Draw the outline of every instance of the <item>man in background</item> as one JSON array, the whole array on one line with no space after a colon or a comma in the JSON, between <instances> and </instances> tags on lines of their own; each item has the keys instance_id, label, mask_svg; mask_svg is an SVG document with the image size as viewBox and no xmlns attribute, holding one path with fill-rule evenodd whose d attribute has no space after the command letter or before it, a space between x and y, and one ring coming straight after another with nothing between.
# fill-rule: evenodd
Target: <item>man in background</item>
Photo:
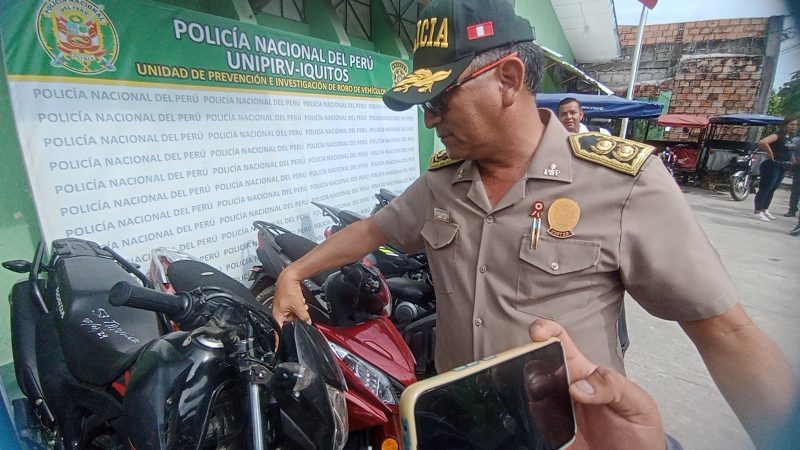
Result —
<instances>
[{"instance_id":1,"label":"man in background","mask_svg":"<svg viewBox=\"0 0 800 450\"><path fill-rule=\"evenodd\" d=\"M582 122L584 118L584 114L582 108L582 104L576 98L568 97L562 100L558 105L558 119L570 133L584 133L592 131L599 132L606 135L610 135L609 131L603 128L592 125L586 125Z\"/></svg>"}]
</instances>

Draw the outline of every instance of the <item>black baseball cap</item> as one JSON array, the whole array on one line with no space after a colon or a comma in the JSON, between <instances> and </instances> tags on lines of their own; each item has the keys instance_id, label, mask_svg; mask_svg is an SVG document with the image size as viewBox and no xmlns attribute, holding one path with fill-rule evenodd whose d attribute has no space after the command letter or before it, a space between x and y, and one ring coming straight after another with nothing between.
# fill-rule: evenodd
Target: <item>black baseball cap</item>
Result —
<instances>
[{"instance_id":1,"label":"black baseball cap","mask_svg":"<svg viewBox=\"0 0 800 450\"><path fill-rule=\"evenodd\" d=\"M417 26L413 59L414 71L397 83L384 94L383 101L389 109L400 111L430 101L455 82L477 54L495 48L534 40L532 28L528 20L516 15L512 5L506 0L434 0L421 11Z\"/></svg>"}]
</instances>

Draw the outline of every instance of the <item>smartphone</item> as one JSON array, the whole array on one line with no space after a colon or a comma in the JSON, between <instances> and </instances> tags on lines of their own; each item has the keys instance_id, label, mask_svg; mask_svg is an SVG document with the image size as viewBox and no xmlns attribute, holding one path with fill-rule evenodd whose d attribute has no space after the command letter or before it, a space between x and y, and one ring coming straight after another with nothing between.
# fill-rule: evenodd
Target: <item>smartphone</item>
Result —
<instances>
[{"instance_id":1,"label":"smartphone","mask_svg":"<svg viewBox=\"0 0 800 450\"><path fill-rule=\"evenodd\" d=\"M559 340L552 338L547 341L528 344L476 361L411 385L402 393L400 405L405 446L406 450L482 449L521 449L552 450L564 448L574 441L576 428L573 405L569 393L569 382L564 352Z\"/></svg>"}]
</instances>

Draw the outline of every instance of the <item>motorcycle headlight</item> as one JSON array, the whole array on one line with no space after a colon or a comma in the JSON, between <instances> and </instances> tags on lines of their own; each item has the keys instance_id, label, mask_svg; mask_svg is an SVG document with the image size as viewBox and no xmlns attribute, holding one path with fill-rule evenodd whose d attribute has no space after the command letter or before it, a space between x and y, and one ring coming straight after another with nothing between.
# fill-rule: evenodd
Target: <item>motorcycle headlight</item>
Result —
<instances>
[{"instance_id":1,"label":"motorcycle headlight","mask_svg":"<svg viewBox=\"0 0 800 450\"><path fill-rule=\"evenodd\" d=\"M377 397L385 403L397 405L398 399L387 376L378 369L339 345L329 342L331 349L369 390Z\"/></svg>"},{"instance_id":2,"label":"motorcycle headlight","mask_svg":"<svg viewBox=\"0 0 800 450\"><path fill-rule=\"evenodd\" d=\"M327 392L334 418L334 427L333 450L340 450L345 446L349 432L349 427L346 400L344 392L332 386L326 384Z\"/></svg>"}]
</instances>

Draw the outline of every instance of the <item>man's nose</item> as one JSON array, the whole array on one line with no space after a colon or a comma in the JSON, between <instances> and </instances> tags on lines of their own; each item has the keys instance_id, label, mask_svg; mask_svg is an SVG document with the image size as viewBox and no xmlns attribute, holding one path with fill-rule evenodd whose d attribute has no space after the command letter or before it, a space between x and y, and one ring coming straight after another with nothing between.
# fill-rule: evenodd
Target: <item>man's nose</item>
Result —
<instances>
[{"instance_id":1,"label":"man's nose","mask_svg":"<svg viewBox=\"0 0 800 450\"><path fill-rule=\"evenodd\" d=\"M433 114L433 113L426 109L424 109L424 123L426 128L430 129L434 127L441 122L441 116Z\"/></svg>"}]
</instances>

